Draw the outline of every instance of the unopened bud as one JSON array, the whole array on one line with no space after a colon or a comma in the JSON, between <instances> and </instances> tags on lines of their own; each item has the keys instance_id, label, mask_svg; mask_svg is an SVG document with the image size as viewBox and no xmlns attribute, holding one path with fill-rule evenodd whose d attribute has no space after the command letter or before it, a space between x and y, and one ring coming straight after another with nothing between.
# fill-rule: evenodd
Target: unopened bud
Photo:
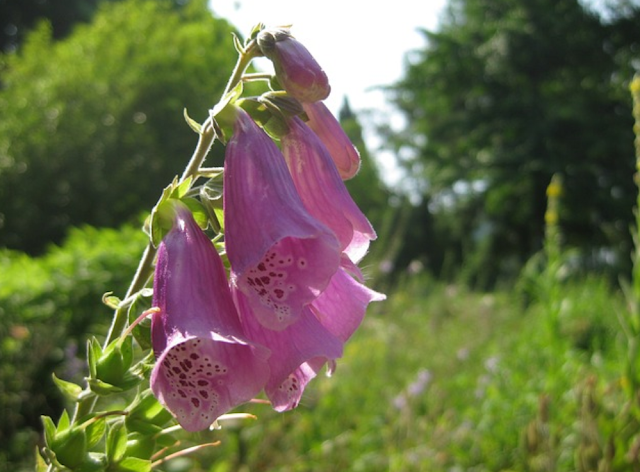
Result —
<instances>
[{"instance_id":1,"label":"unopened bud","mask_svg":"<svg viewBox=\"0 0 640 472\"><path fill-rule=\"evenodd\" d=\"M277 79L285 90L295 98L302 102L314 102L326 99L331 91L327 76L314 58L309 52L306 47L296 40L286 28L263 29L257 36L258 45L263 54L273 62Z\"/></svg>"}]
</instances>

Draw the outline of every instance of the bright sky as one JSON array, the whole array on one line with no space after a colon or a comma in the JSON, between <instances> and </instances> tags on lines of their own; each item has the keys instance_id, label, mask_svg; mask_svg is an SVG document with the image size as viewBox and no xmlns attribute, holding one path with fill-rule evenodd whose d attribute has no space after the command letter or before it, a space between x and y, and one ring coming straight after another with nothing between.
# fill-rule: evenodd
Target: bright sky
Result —
<instances>
[{"instance_id":1,"label":"bright sky","mask_svg":"<svg viewBox=\"0 0 640 472\"><path fill-rule=\"evenodd\" d=\"M346 95L352 108L356 112L371 109L389 112L381 91L370 90L376 86L392 84L402 77L406 52L424 46L423 36L417 32L418 28L435 29L446 0L393 0L383 3L384 7L372 6L375 2L368 0L210 0L210 5L215 14L230 21L245 37L254 25L260 22L273 26L292 25L292 34L305 45L327 73L333 91L325 103L336 115ZM363 122L365 129L365 138L370 151L375 151L377 144L375 133ZM389 169L393 168L392 157L378 159ZM258 64L267 71L270 65L266 62Z\"/></svg>"}]
</instances>

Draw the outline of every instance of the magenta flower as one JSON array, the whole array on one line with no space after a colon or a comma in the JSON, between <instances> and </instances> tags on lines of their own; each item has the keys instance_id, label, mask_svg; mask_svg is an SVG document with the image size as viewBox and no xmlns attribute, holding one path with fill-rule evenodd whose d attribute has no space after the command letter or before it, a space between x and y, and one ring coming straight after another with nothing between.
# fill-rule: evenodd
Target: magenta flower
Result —
<instances>
[{"instance_id":1,"label":"magenta flower","mask_svg":"<svg viewBox=\"0 0 640 472\"><path fill-rule=\"evenodd\" d=\"M263 54L272 61L278 81L289 94L301 102L313 102L326 99L331 91L327 76L317 62L305 47L295 39L287 29L267 29L261 31L257 37L258 44Z\"/></svg>"},{"instance_id":2,"label":"magenta flower","mask_svg":"<svg viewBox=\"0 0 640 472\"><path fill-rule=\"evenodd\" d=\"M355 264L367 253L369 241L377 237L370 223L354 202L345 186L327 149L313 131L295 116L288 122L290 130L281 140L284 155L297 190L309 213L330 228L337 236L342 250Z\"/></svg>"},{"instance_id":3,"label":"magenta flower","mask_svg":"<svg viewBox=\"0 0 640 472\"><path fill-rule=\"evenodd\" d=\"M313 301L326 287L340 264L340 247L333 232L312 216L305 208L297 192L282 154L273 141L253 121L244 110L238 109L233 135L227 145L225 162L224 185L225 243L231 267L232 284L247 296L248 302L260 323L267 328L281 330L292 324L300 317L304 307Z\"/></svg>"},{"instance_id":4,"label":"magenta flower","mask_svg":"<svg viewBox=\"0 0 640 472\"><path fill-rule=\"evenodd\" d=\"M311 128L324 144L329 152L337 168L342 179L346 180L355 176L360 168L360 154L346 134L338 121L329 110L324 103L318 101L314 103L303 103L302 106L309 119L306 123L309 128Z\"/></svg>"},{"instance_id":5,"label":"magenta flower","mask_svg":"<svg viewBox=\"0 0 640 472\"><path fill-rule=\"evenodd\" d=\"M269 348L272 353L269 359L270 376L265 386L265 392L275 410L280 411L290 410L297 406L308 382L328 363L330 374L334 369L336 359L342 356L343 345L351 336L362 322L368 304L373 301L384 300L385 296L372 290L357 282L343 269L339 269L324 292L304 310L299 320L282 331L276 331L265 329L256 322L244 295L234 290L234 295L239 312L248 337L254 342Z\"/></svg>"},{"instance_id":6,"label":"magenta flower","mask_svg":"<svg viewBox=\"0 0 640 472\"><path fill-rule=\"evenodd\" d=\"M250 339L271 349L272 354L269 360L270 376L265 386L265 392L276 412L296 408L306 385L327 361L333 361L342 356L343 343L322 326L309 307L305 307L298 320L283 330L279 331L266 329L256 321L245 295L238 291L233 292L243 324ZM316 371L306 361L313 361Z\"/></svg>"},{"instance_id":7,"label":"magenta flower","mask_svg":"<svg viewBox=\"0 0 640 472\"><path fill-rule=\"evenodd\" d=\"M152 317L152 344L157 360L151 374L151 389L161 404L170 411L185 430L194 431L206 429L221 415L238 405L251 399L260 392L269 377L268 350L249 341L245 337L229 288L223 264L212 243L197 225L188 209L179 203L175 203L174 226L159 245L154 284L153 305L161 310Z\"/></svg>"},{"instance_id":8,"label":"magenta flower","mask_svg":"<svg viewBox=\"0 0 640 472\"><path fill-rule=\"evenodd\" d=\"M342 267L335 274L326 290L311 305L312 310L322 326L343 343L349 339L360 325L364 317L368 304L373 301L381 301L386 299L385 295L374 291L353 279Z\"/></svg>"}]
</instances>

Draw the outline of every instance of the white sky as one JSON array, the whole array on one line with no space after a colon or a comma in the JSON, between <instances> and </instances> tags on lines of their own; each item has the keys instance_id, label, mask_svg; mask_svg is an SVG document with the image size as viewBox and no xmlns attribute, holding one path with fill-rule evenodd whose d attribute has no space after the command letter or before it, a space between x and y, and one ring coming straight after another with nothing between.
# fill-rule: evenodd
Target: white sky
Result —
<instances>
[{"instance_id":1,"label":"white sky","mask_svg":"<svg viewBox=\"0 0 640 472\"><path fill-rule=\"evenodd\" d=\"M424 46L423 36L417 32L417 28L436 29L440 12L447 0L393 0L382 3L383 7L373 6L376 2L369 0L210 0L210 5L215 14L230 21L245 37L254 25L260 22L270 25L292 25L292 32L297 39L306 46L328 75L333 92L325 102L336 115L346 95L354 112L372 109L388 114L390 110L386 104L382 92L370 89L377 86L391 84L402 77L406 52ZM377 145L376 134L361 121L365 129L365 138L370 151L375 152ZM378 156L379 161L388 171L394 167L390 156ZM270 66L266 62L257 64L265 70Z\"/></svg>"}]
</instances>

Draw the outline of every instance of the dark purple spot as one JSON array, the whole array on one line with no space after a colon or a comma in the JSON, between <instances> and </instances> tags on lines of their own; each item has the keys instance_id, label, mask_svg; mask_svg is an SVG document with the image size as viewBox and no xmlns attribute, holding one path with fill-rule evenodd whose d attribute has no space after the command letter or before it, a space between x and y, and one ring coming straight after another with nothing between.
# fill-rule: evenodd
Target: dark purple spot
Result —
<instances>
[{"instance_id":1,"label":"dark purple spot","mask_svg":"<svg viewBox=\"0 0 640 472\"><path fill-rule=\"evenodd\" d=\"M177 391L179 395L183 398L186 398L187 396L183 390L179 389Z\"/></svg>"},{"instance_id":2,"label":"dark purple spot","mask_svg":"<svg viewBox=\"0 0 640 472\"><path fill-rule=\"evenodd\" d=\"M262 261L257 267L258 270L261 271L266 271L266 268L264 263Z\"/></svg>"},{"instance_id":3,"label":"dark purple spot","mask_svg":"<svg viewBox=\"0 0 640 472\"><path fill-rule=\"evenodd\" d=\"M275 296L279 299L282 299L284 295L284 291L281 289L275 289L274 292Z\"/></svg>"},{"instance_id":4,"label":"dark purple spot","mask_svg":"<svg viewBox=\"0 0 640 472\"><path fill-rule=\"evenodd\" d=\"M199 355L196 353L192 353L191 355L190 353L190 358L194 360L195 360L199 359Z\"/></svg>"},{"instance_id":5,"label":"dark purple spot","mask_svg":"<svg viewBox=\"0 0 640 472\"><path fill-rule=\"evenodd\" d=\"M205 390L199 390L199 393L203 398L208 399L208 395L209 396L207 391Z\"/></svg>"},{"instance_id":6,"label":"dark purple spot","mask_svg":"<svg viewBox=\"0 0 640 472\"><path fill-rule=\"evenodd\" d=\"M197 409L200 405L200 400L194 397L191 398L191 402Z\"/></svg>"},{"instance_id":7,"label":"dark purple spot","mask_svg":"<svg viewBox=\"0 0 640 472\"><path fill-rule=\"evenodd\" d=\"M200 386L206 386L208 385L208 381L204 380L198 380L197 384Z\"/></svg>"}]
</instances>

